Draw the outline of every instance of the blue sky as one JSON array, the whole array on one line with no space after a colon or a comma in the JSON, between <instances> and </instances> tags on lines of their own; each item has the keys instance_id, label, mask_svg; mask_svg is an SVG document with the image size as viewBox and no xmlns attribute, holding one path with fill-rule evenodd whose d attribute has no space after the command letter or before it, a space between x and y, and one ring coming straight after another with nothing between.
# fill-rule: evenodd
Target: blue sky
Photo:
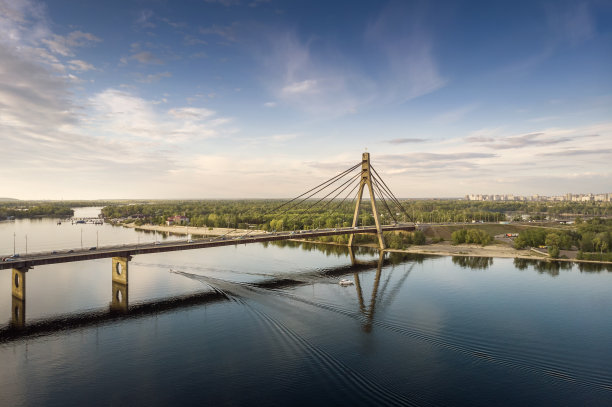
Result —
<instances>
[{"instance_id":1,"label":"blue sky","mask_svg":"<svg viewBox=\"0 0 612 407\"><path fill-rule=\"evenodd\" d=\"M362 1L201 0L181 1L70 1L0 0L0 144L5 152L0 166L1 196L25 199L168 198L241 198L290 197L358 162L366 147L376 168L399 197L446 197L477 193L545 194L612 192L612 1Z\"/></svg>"}]
</instances>

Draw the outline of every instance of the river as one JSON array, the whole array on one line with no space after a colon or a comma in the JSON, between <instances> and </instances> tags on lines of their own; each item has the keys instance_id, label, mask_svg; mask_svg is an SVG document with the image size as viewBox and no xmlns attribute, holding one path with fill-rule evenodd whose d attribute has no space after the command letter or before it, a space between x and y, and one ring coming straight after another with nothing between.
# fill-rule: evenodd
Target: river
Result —
<instances>
[{"instance_id":1,"label":"river","mask_svg":"<svg viewBox=\"0 0 612 407\"><path fill-rule=\"evenodd\" d=\"M0 405L172 405L195 404L228 405L386 405L557 406L612 405L612 272L604 266L561 264L520 260L388 254L382 257L375 251L357 251L354 265L347 249L339 246L290 244L255 244L135 256L129 263L129 285L118 309L111 281L111 259L105 259L36 267L27 272L25 318L17 325L12 313L11 270L0 270L0 330ZM0 221L0 254L25 253L26 235L29 252L174 238L107 225L73 224L52 219ZM100 208L79 209L75 216L95 216ZM344 287L337 282L344 277L356 284Z\"/></svg>"}]
</instances>

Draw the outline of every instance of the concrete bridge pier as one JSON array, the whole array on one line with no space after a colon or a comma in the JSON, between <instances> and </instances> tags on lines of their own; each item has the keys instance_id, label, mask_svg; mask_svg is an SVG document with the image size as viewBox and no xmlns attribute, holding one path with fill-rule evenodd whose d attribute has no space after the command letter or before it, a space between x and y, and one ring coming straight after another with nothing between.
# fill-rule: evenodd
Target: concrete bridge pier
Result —
<instances>
[{"instance_id":1,"label":"concrete bridge pier","mask_svg":"<svg viewBox=\"0 0 612 407\"><path fill-rule=\"evenodd\" d=\"M112 297L110 305L111 311L128 312L128 263L131 257L112 257Z\"/></svg>"},{"instance_id":2,"label":"concrete bridge pier","mask_svg":"<svg viewBox=\"0 0 612 407\"><path fill-rule=\"evenodd\" d=\"M12 290L11 324L10 325L21 328L25 326L26 284L26 273L29 269L27 268L18 269L13 267L11 280Z\"/></svg>"}]
</instances>

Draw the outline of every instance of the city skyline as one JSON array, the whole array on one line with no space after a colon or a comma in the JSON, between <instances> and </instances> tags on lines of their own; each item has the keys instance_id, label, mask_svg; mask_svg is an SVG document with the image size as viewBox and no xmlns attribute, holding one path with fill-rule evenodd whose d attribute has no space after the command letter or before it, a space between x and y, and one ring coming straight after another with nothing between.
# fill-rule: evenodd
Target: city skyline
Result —
<instances>
[{"instance_id":1,"label":"city skyline","mask_svg":"<svg viewBox=\"0 0 612 407\"><path fill-rule=\"evenodd\" d=\"M612 3L608 1L526 2L498 3L466 1L402 2L355 2L205 0L176 3L162 1L48 2L29 0L0 0L0 142L5 152L0 168L3 197L22 199L189 199L290 197L357 162L365 149L372 154L372 162L398 197L463 197L471 191L486 191L490 194L553 195L600 193L610 190L612 153Z\"/></svg>"}]
</instances>

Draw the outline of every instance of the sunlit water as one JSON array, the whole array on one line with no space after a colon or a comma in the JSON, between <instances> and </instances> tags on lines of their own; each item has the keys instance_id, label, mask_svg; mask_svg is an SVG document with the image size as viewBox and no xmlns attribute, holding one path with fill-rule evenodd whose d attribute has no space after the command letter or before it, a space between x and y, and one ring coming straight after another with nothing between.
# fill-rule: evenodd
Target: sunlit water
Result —
<instances>
[{"instance_id":1,"label":"sunlit water","mask_svg":"<svg viewBox=\"0 0 612 407\"><path fill-rule=\"evenodd\" d=\"M348 251L341 247L255 244L135 256L129 264L128 311L111 311L112 292L110 259L35 267L27 273L25 326L14 326L9 269L0 272L0 317L0 382L0 405L172 405L191 404L230 405L576 405L612 405L612 274L605 268L492 259L386 255L382 261L377 253L356 253L361 264L352 266ZM154 241L155 236L113 226L77 225L53 220L0 222L0 254L12 254L14 232L17 252L25 253L25 233L28 237L28 251L80 247L81 228L85 246L95 245L96 231L99 245ZM357 284L343 288L338 284L340 278L350 278Z\"/></svg>"}]
</instances>

